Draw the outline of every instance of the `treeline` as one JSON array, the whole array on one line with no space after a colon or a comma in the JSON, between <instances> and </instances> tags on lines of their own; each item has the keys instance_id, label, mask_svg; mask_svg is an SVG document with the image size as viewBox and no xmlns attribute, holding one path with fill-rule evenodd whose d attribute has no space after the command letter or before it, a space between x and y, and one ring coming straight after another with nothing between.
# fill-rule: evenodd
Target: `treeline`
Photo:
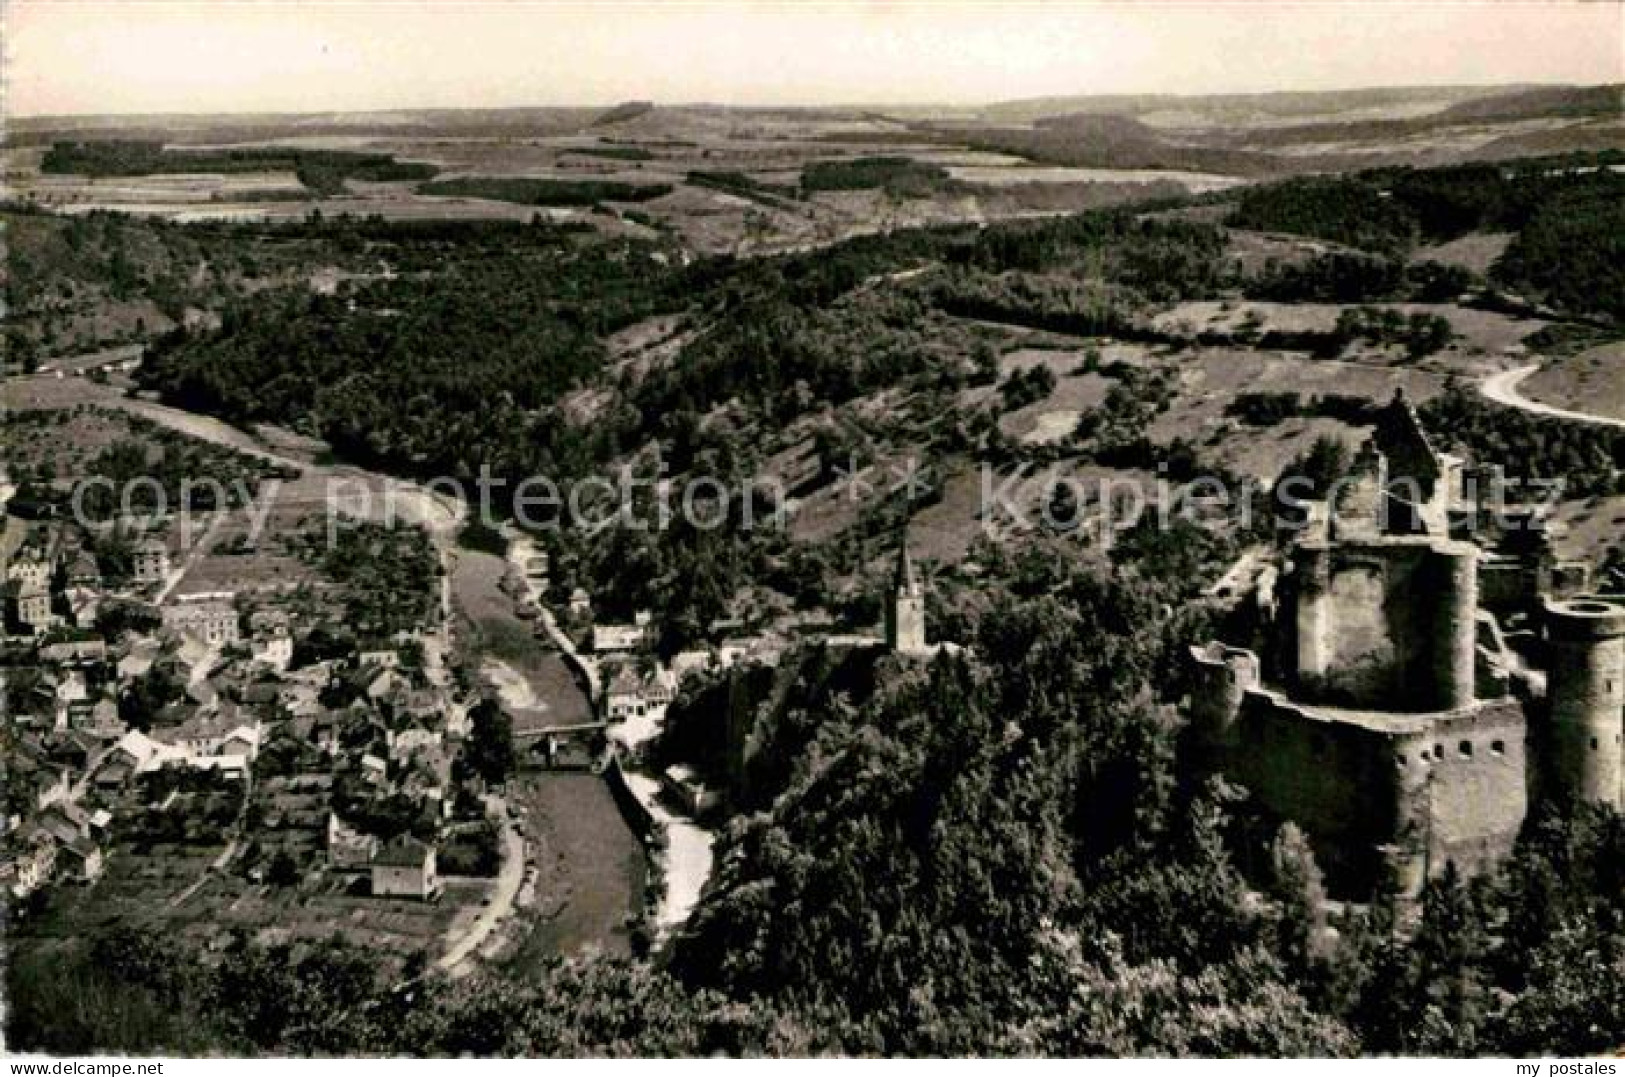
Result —
<instances>
[{"instance_id":1,"label":"treeline","mask_svg":"<svg viewBox=\"0 0 1625 1077\"><path fill-rule=\"evenodd\" d=\"M424 183L418 189L421 194L489 199L531 206L589 206L603 202L643 202L659 198L673 191L671 184L657 183L643 184L604 180L572 180L526 177L502 177L470 176Z\"/></svg>"},{"instance_id":2,"label":"treeline","mask_svg":"<svg viewBox=\"0 0 1625 1077\"><path fill-rule=\"evenodd\" d=\"M535 245L484 258L485 248L419 248L414 256L439 262L440 273L366 282L342 297L285 292L226 307L218 331L172 333L155 342L141 368L142 380L182 406L245 421L286 422L326 438L344 455L402 470L475 475L480 464L526 459L539 411L596 374L604 356L598 336L677 301L646 280L660 272L644 245L559 246L541 229ZM530 229L520 228L499 235L522 236Z\"/></svg>"},{"instance_id":3,"label":"treeline","mask_svg":"<svg viewBox=\"0 0 1625 1077\"><path fill-rule=\"evenodd\" d=\"M346 179L373 181L412 181L432 178L439 169L428 163L397 161L392 154L272 147L250 148L175 149L158 142L122 140L55 142L42 158L41 169L44 173L73 174L99 177L189 173L293 171L304 185L322 194L342 191Z\"/></svg>"},{"instance_id":4,"label":"treeline","mask_svg":"<svg viewBox=\"0 0 1625 1077\"><path fill-rule=\"evenodd\" d=\"M764 183L743 172L728 170L697 170L686 173L686 182L693 186L709 188L775 205L782 199L800 199L804 193L799 187Z\"/></svg>"},{"instance_id":5,"label":"treeline","mask_svg":"<svg viewBox=\"0 0 1625 1077\"><path fill-rule=\"evenodd\" d=\"M1227 407L1225 414L1236 417L1251 426L1270 427L1295 417L1318 417L1335 419L1354 426L1369 425L1375 421L1380 409L1377 403L1366 397L1343 394L1317 394L1306 397L1301 392L1250 392L1238 394Z\"/></svg>"},{"instance_id":6,"label":"treeline","mask_svg":"<svg viewBox=\"0 0 1625 1077\"><path fill-rule=\"evenodd\" d=\"M810 162L802 169L801 186L807 192L881 189L896 197L924 197L952 187L952 181L947 171L939 166L900 156L882 156Z\"/></svg>"},{"instance_id":7,"label":"treeline","mask_svg":"<svg viewBox=\"0 0 1625 1077\"><path fill-rule=\"evenodd\" d=\"M1382 253L1399 254L1418 243L1444 242L1474 231L1516 231L1550 200L1566 191L1615 190L1625 180L1608 167L1625 161L1625 154L1610 151L1494 164L1470 164L1428 169L1384 168L1342 176L1301 178L1249 188L1241 194L1229 221L1233 226L1306 235Z\"/></svg>"},{"instance_id":8,"label":"treeline","mask_svg":"<svg viewBox=\"0 0 1625 1077\"><path fill-rule=\"evenodd\" d=\"M1609 172L1613 182L1600 182L1564 191L1543 205L1529 218L1495 267L1496 277L1526 296L1561 310L1601 314L1618 321L1625 320L1625 175Z\"/></svg>"}]
</instances>

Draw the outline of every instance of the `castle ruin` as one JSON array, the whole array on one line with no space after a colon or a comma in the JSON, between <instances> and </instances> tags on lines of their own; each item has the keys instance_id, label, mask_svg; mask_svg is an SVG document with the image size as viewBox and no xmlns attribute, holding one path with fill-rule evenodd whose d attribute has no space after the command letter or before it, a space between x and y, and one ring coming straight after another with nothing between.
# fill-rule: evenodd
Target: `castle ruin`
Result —
<instances>
[{"instance_id":1,"label":"castle ruin","mask_svg":"<svg viewBox=\"0 0 1625 1077\"><path fill-rule=\"evenodd\" d=\"M1411 893L1449 863L1470 872L1507 854L1535 797L1625 803L1621 758L1625 716L1625 600L1582 595L1585 573L1555 569L1548 545L1516 558L1496 553L1494 594L1481 593L1480 570L1487 553L1467 537L1477 506L1467 493L1462 462L1433 448L1409 404L1400 395L1381 413L1374 433L1326 501L1314 503L1279 575L1278 596L1266 596L1239 647L1218 641L1193 650L1190 742L1199 764L1241 783L1266 808L1308 832L1334 889L1367 893L1387 872ZM1503 633L1502 619L1526 626L1516 634Z\"/></svg>"}]
</instances>

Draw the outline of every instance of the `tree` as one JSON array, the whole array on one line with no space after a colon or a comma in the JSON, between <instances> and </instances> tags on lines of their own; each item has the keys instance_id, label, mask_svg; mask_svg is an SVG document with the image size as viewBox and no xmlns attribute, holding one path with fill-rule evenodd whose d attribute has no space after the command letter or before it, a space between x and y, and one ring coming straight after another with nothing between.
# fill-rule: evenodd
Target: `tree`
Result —
<instances>
[{"instance_id":1,"label":"tree","mask_svg":"<svg viewBox=\"0 0 1625 1077\"><path fill-rule=\"evenodd\" d=\"M1269 859L1271 896L1281 905L1276 931L1279 944L1277 952L1286 967L1300 974L1312 971L1325 956L1324 930L1326 894L1322 877L1307 838L1294 824L1288 823L1282 826L1271 845Z\"/></svg>"},{"instance_id":2,"label":"tree","mask_svg":"<svg viewBox=\"0 0 1625 1077\"><path fill-rule=\"evenodd\" d=\"M152 722L165 706L180 699L184 693L185 686L168 663L156 663L144 674L131 681L118 698L119 717L129 728L144 732L151 728Z\"/></svg>"},{"instance_id":3,"label":"tree","mask_svg":"<svg viewBox=\"0 0 1625 1077\"><path fill-rule=\"evenodd\" d=\"M296 885L300 879L300 873L297 862L286 850L280 849L271 857L266 869L266 881L273 887L284 888Z\"/></svg>"},{"instance_id":4,"label":"tree","mask_svg":"<svg viewBox=\"0 0 1625 1077\"><path fill-rule=\"evenodd\" d=\"M485 697L470 710L470 734L464 749L465 758L476 774L489 785L501 785L517 767L517 754L514 741L512 719L496 700Z\"/></svg>"}]
</instances>

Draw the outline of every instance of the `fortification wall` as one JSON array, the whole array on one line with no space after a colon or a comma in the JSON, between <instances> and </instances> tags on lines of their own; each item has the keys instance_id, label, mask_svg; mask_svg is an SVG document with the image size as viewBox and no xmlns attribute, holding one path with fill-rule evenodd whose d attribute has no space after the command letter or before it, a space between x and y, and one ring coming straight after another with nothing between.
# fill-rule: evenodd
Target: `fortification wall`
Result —
<instances>
[{"instance_id":1,"label":"fortification wall","mask_svg":"<svg viewBox=\"0 0 1625 1077\"><path fill-rule=\"evenodd\" d=\"M1396 858L1416 865L1416 876L1440 872L1450 859L1469 872L1504 854L1511 846L1527 810L1525 766L1525 722L1521 706L1513 699L1488 702L1437 715L1353 716L1293 703L1276 693L1255 690L1246 695L1226 753L1225 770L1270 810L1297 823L1311 836L1330 884L1337 893L1365 894L1377 883L1386 862Z\"/></svg>"},{"instance_id":2,"label":"fortification wall","mask_svg":"<svg viewBox=\"0 0 1625 1077\"><path fill-rule=\"evenodd\" d=\"M1437 717L1426 732L1399 737L1394 746L1396 768L1404 767L1404 785L1421 797L1413 814L1428 821L1426 847L1429 872L1436 875L1451 860L1470 874L1509 854L1528 811L1528 728L1524 710L1516 700L1506 699L1484 703Z\"/></svg>"}]
</instances>

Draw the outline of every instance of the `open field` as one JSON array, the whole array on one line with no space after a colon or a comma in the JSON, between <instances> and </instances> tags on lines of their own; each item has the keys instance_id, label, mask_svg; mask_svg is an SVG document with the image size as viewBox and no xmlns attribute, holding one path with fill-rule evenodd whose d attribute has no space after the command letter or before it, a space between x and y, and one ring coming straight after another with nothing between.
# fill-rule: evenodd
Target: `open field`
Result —
<instances>
[{"instance_id":1,"label":"open field","mask_svg":"<svg viewBox=\"0 0 1625 1077\"><path fill-rule=\"evenodd\" d=\"M167 933L207 945L238 929L265 940L344 938L401 959L418 949L436 954L444 936L475 916L488 884L474 880L456 880L435 904L348 896L344 880L337 876L312 875L298 888L278 889L207 870L222 850L221 846L157 847L141 852L115 846L102 878L92 885L55 890L47 909L19 932L33 946L42 938L79 936L99 927L124 924L140 930Z\"/></svg>"},{"instance_id":2,"label":"open field","mask_svg":"<svg viewBox=\"0 0 1625 1077\"><path fill-rule=\"evenodd\" d=\"M226 174L168 174L139 177L90 177L43 174L19 192L31 195L41 205L54 209L71 209L80 204L108 208L124 205L209 203L268 198L308 199L310 193L292 172L239 173Z\"/></svg>"},{"instance_id":3,"label":"open field","mask_svg":"<svg viewBox=\"0 0 1625 1077\"><path fill-rule=\"evenodd\" d=\"M1455 265L1479 274L1487 273L1496 260L1502 255L1513 237L1513 233L1472 233L1449 242L1417 249L1412 256L1412 262L1433 261L1448 265Z\"/></svg>"},{"instance_id":4,"label":"open field","mask_svg":"<svg viewBox=\"0 0 1625 1077\"><path fill-rule=\"evenodd\" d=\"M1176 170L1132 169L1111 169L1037 166L1015 167L1007 163L998 164L949 165L947 170L953 178L969 183L999 187L1018 184L1039 183L1118 183L1145 184L1172 181L1191 193L1201 193L1233 187L1244 181L1236 177Z\"/></svg>"},{"instance_id":5,"label":"open field","mask_svg":"<svg viewBox=\"0 0 1625 1077\"><path fill-rule=\"evenodd\" d=\"M1521 383L1520 392L1529 399L1561 408L1625 420L1625 342L1616 342L1587 350L1572 356L1546 360L1540 371Z\"/></svg>"},{"instance_id":6,"label":"open field","mask_svg":"<svg viewBox=\"0 0 1625 1077\"><path fill-rule=\"evenodd\" d=\"M1450 107L1491 93L1485 89L1447 88L1388 98L1330 94L1303 110L1269 96L1053 98L965 109L929 107L874 110L733 108L705 105L594 109L497 110L463 118L447 113L393 113L281 122L272 117L252 124L207 117L174 118L161 128L131 120L29 121L23 138L2 152L7 183L17 197L73 214L106 207L181 221L283 221L343 213L399 219L529 220L535 215L590 224L599 231L647 235L652 226L699 252L759 253L823 245L872 231L937 223L987 221L1076 211L1109 203L1219 190L1273 176L1388 164L1433 164L1623 141L1616 119L1563 112L1505 117L1449 113ZM435 196L414 180L348 178L326 195L311 190L291 171L96 177L42 173L43 143L56 138L140 137L194 150L282 149L380 154L438 169L433 181L542 178L670 185L672 194L636 206L606 199L596 207L540 208L487 198ZM801 187L807 168L881 155L944 170L941 182L905 191L887 188L810 194ZM1479 269L1496 253L1494 240L1423 254ZM742 176L751 187L725 189L693 178L700 174ZM1077 117L1112 120L1105 138Z\"/></svg>"}]
</instances>

